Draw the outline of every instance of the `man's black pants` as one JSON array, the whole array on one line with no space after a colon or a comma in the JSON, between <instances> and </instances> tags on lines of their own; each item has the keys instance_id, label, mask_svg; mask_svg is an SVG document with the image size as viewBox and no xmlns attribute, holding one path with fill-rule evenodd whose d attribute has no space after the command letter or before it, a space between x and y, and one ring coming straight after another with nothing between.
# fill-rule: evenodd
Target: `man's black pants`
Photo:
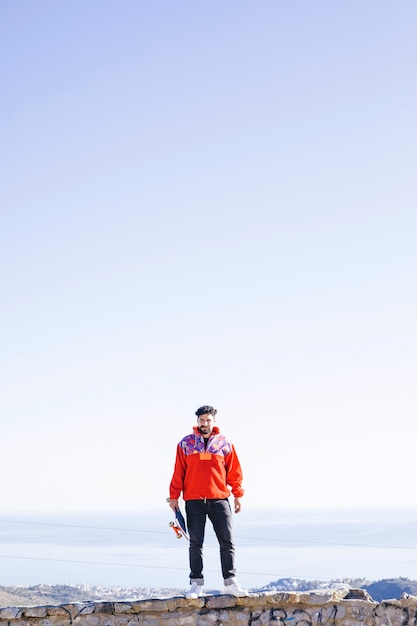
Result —
<instances>
[{"instance_id":1,"label":"man's black pants","mask_svg":"<svg viewBox=\"0 0 417 626\"><path fill-rule=\"evenodd\" d=\"M203 548L206 520L208 516L211 521L220 546L220 554L222 573L224 580L234 577L236 573L234 561L235 561L235 550L232 537L232 513L229 501L228 499L208 499L204 500L190 500L185 502L188 529L190 540L189 556L190 560L190 581L204 584L203 569Z\"/></svg>"}]
</instances>

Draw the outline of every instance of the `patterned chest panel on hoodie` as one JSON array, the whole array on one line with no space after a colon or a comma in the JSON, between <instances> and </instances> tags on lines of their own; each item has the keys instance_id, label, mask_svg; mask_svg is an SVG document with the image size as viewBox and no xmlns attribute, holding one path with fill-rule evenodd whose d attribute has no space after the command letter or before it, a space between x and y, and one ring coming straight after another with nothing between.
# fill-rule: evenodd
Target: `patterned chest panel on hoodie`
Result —
<instances>
[{"instance_id":1,"label":"patterned chest panel on hoodie","mask_svg":"<svg viewBox=\"0 0 417 626\"><path fill-rule=\"evenodd\" d=\"M204 452L221 455L225 456L231 452L232 447L230 442L223 434L218 434L210 437L206 450L204 446L204 438L200 435L192 434L183 438L179 444L186 456L193 454Z\"/></svg>"}]
</instances>

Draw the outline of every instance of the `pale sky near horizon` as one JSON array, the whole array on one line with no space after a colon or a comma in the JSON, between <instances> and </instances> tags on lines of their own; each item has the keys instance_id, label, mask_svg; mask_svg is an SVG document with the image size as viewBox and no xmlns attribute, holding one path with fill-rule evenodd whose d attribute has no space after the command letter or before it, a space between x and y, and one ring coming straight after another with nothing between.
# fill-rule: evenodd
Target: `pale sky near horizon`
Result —
<instances>
[{"instance_id":1,"label":"pale sky near horizon","mask_svg":"<svg viewBox=\"0 0 417 626\"><path fill-rule=\"evenodd\" d=\"M181 0L0 2L1 132L0 250L1 258L1 511L164 508L178 440L192 429L196 407L208 403L218 408L218 425L234 441L245 473L245 507L414 506L415 467L417 270L416 218L417 4L411 1L287 2L282 0L195 2Z\"/></svg>"}]
</instances>

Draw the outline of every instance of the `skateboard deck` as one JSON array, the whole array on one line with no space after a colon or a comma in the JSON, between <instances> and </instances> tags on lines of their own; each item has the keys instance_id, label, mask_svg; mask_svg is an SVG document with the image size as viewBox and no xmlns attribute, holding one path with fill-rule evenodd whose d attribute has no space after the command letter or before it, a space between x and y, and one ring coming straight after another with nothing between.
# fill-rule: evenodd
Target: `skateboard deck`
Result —
<instances>
[{"instance_id":1,"label":"skateboard deck","mask_svg":"<svg viewBox=\"0 0 417 626\"><path fill-rule=\"evenodd\" d=\"M189 540L186 523L185 519L180 509L177 508L174 513L174 521L169 522L169 525L174 531L178 539L184 537Z\"/></svg>"}]
</instances>

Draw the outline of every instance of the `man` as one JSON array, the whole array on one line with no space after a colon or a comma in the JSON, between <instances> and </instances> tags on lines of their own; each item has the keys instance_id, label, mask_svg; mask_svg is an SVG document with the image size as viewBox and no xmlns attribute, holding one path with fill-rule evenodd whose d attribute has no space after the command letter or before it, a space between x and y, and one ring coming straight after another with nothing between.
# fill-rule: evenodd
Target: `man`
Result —
<instances>
[{"instance_id":1,"label":"man","mask_svg":"<svg viewBox=\"0 0 417 626\"><path fill-rule=\"evenodd\" d=\"M203 542L207 516L212 524L220 546L221 567L225 586L225 593L240 597L247 596L248 592L241 588L237 580L234 560L235 552L232 536L232 513L228 498L232 492L234 499L234 512L239 513L241 509L241 498L245 491L241 488L242 478L242 470L234 448L230 441L223 435L215 424L216 409L211 406L205 405L196 410L197 424L193 429L193 433L185 437L178 443L174 471L170 486L170 496L169 505L175 511L178 507L178 500L182 491L185 504L188 530L190 538L189 558L190 562L190 587L187 598L196 598L203 595Z\"/></svg>"}]
</instances>

